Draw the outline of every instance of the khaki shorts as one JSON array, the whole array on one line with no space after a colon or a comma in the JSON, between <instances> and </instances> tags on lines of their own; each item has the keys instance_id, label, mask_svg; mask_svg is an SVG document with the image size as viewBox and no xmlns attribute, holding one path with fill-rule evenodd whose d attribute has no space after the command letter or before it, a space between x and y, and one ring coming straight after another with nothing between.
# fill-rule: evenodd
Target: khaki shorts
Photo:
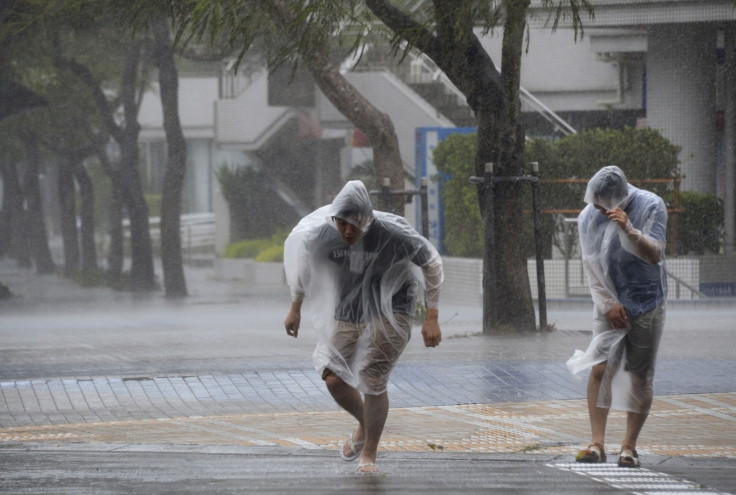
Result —
<instances>
[{"instance_id":1,"label":"khaki shorts","mask_svg":"<svg viewBox=\"0 0 736 495\"><path fill-rule=\"evenodd\" d=\"M399 328L395 329L385 316L381 317L380 324L376 326L375 331L367 345L365 359L360 359L363 364L360 369L355 370L360 376L362 387L374 394L383 393L386 389L389 377L398 359L404 350L410 338L412 318L406 315L396 313L393 316ZM340 354L332 359L337 363L345 362L352 367L358 350L358 342L367 329L367 324L336 321L336 328L330 342L335 352ZM340 372L333 372L328 365L322 374L324 380L331 374L339 376ZM339 370L340 366L334 368Z\"/></svg>"}]
</instances>

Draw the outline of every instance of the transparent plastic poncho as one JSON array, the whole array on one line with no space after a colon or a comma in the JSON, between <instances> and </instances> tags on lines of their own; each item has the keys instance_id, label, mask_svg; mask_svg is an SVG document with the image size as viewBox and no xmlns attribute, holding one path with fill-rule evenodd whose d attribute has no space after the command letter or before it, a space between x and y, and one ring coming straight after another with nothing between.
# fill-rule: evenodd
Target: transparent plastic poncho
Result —
<instances>
[{"instance_id":1,"label":"transparent plastic poncho","mask_svg":"<svg viewBox=\"0 0 736 495\"><path fill-rule=\"evenodd\" d=\"M595 326L593 339L586 351L577 350L567 363L568 368L574 375L599 363L608 362L598 398L598 407L645 413L646 394L651 394L654 371L645 377L635 377L628 373L624 341L629 328L613 329L605 324L605 314L617 304L622 304L630 319L653 310L665 302L667 290L664 256L667 213L665 204L659 196L637 188L628 183L623 172L616 166L602 168L589 182L584 199L588 204L577 218L584 270L594 304L595 322L604 322ZM630 222L623 229L594 207L595 203L609 211L619 207L627 213Z\"/></svg>"},{"instance_id":2,"label":"transparent plastic poncho","mask_svg":"<svg viewBox=\"0 0 736 495\"><path fill-rule=\"evenodd\" d=\"M379 370L371 369L370 351L377 341L394 342L399 354L410 338L411 326L399 322L415 316L417 296L424 294L427 308L437 308L443 276L441 258L432 244L416 232L404 218L384 212L374 211L367 191L361 181L349 181L331 204L318 209L302 219L289 235L284 245L284 267L293 300L304 300L313 316L313 324L319 336L313 359L315 367L320 373L327 368L352 386L366 393L379 394L384 391L392 365ZM338 321L360 325L363 330L355 353L348 357L341 354L331 341ZM348 245L342 238L334 222L334 217L342 218L361 228L362 236L354 245Z\"/></svg>"}]
</instances>

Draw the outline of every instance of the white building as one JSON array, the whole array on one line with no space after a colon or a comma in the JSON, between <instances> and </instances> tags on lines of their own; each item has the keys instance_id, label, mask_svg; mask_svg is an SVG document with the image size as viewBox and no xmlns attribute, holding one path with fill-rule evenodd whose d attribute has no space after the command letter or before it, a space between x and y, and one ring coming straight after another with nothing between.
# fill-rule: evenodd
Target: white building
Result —
<instances>
[{"instance_id":1,"label":"white building","mask_svg":"<svg viewBox=\"0 0 736 495\"><path fill-rule=\"evenodd\" d=\"M562 26L553 34L545 24L546 14L539 9L540 1L533 1L529 49L522 62L522 86L562 120L576 129L599 126L648 125L681 147L682 189L717 194L724 200L727 213L727 252L734 252L734 216L736 109L736 8L732 0L596 0L594 19L584 19L584 37L576 42L569 26ZM356 156L351 144L355 130L317 90L307 106L269 106L269 86L264 73L245 78L225 72L206 76L181 74L180 103L189 159L185 203L186 212L215 211L217 185L212 172L222 164L260 167L271 172L276 189L296 209L304 211L329 201ZM454 121L427 97L420 96L415 83L428 76L421 60L407 60L404 73L382 69L345 73L349 80L372 102L393 119L408 175L414 171L415 131L418 127L452 127L468 123ZM141 140L146 150L144 158L153 185L162 172L164 151L160 104L153 93L145 100L141 113ZM500 61L500 38L489 37L482 42L494 59ZM523 108L531 117L541 114L526 101ZM300 91L311 91L306 84Z\"/></svg>"}]
</instances>

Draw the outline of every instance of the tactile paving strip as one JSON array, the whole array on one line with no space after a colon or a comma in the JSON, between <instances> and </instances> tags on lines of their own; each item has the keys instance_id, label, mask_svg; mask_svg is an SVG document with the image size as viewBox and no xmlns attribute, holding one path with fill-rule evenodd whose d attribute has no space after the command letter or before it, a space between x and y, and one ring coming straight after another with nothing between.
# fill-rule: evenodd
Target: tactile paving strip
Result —
<instances>
[{"instance_id":1,"label":"tactile paving strip","mask_svg":"<svg viewBox=\"0 0 736 495\"><path fill-rule=\"evenodd\" d=\"M512 453L534 452L572 455L589 442L589 428L585 401L570 400L403 408L395 408L390 411L380 448L386 451L426 451ZM139 443L266 446L272 445L295 446L312 449L338 449L354 426L352 419L343 411L222 415L13 427L0 429L0 442L48 442ZM695 456L736 458L736 439L733 434L736 418L736 393L657 397L640 439L638 450L640 455ZM625 414L613 410L609 416L608 438L618 440L623 436ZM609 442L606 449L614 453L619 446Z\"/></svg>"}]
</instances>

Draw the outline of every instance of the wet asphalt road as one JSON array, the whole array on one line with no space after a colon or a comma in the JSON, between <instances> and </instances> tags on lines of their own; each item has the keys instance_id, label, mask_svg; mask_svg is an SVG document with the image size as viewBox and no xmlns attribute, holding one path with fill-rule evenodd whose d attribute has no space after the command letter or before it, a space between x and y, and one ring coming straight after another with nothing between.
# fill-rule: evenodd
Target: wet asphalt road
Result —
<instances>
[{"instance_id":1,"label":"wet asphalt road","mask_svg":"<svg viewBox=\"0 0 736 495\"><path fill-rule=\"evenodd\" d=\"M50 275L39 280L1 261L0 279L22 296L0 307L0 383L4 397L0 405L0 433L30 431L67 425L92 431L100 425L129 421L131 433L142 422L184 417L192 419L238 414L256 418L267 415L271 419L293 414L303 431L313 429L337 410L309 365L314 336L304 330L297 340L286 338L281 326L289 300L283 287L245 287L237 281L214 281L208 269L189 269L190 299L171 302L158 295L147 297L81 289ZM64 437L0 441L0 493L614 493L736 493L736 458L680 456L648 454L644 470L631 472L608 465L594 472L571 463L570 446L565 453L409 451L387 449L380 454L381 476L355 476L353 464L340 462L334 451L309 444L248 446L226 441L190 443L158 437L155 432L132 441L67 441ZM587 345L590 310L585 304L551 304L549 319L558 331L526 338L478 336L480 308L440 307L445 340L439 348L428 350L414 337L391 382L392 408L414 408L420 412L436 406L580 401L585 387L567 376L563 361L577 348ZM735 393L736 305L671 305L655 388L655 395ZM190 386L191 400L177 391L180 402L173 402L159 382L196 377L207 391ZM203 377L225 377L234 384L241 378L262 395L250 397L242 386L237 396L224 387L220 398ZM82 386L96 383L99 403L92 402ZM736 421L727 420L723 436L736 437ZM144 389L145 383L159 381L158 395ZM53 388L62 387L69 405L63 404ZM111 385L129 383L123 394ZM446 425L428 422L424 429ZM133 384L142 386L137 396ZM86 400L83 408L74 400Z\"/></svg>"}]
</instances>

